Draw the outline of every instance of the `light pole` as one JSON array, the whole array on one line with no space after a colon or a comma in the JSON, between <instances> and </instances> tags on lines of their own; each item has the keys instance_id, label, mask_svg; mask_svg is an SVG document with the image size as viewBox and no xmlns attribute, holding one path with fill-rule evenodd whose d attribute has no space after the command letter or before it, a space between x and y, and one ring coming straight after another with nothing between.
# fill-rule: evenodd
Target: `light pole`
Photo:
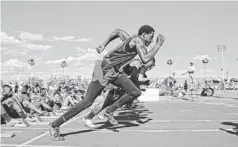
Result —
<instances>
[{"instance_id":1,"label":"light pole","mask_svg":"<svg viewBox=\"0 0 238 147\"><path fill-rule=\"evenodd\" d=\"M204 65L204 81L206 78L206 65L209 61L208 57L204 57L204 59L202 61Z\"/></svg>"},{"instance_id":2,"label":"light pole","mask_svg":"<svg viewBox=\"0 0 238 147\"><path fill-rule=\"evenodd\" d=\"M35 59L34 58L30 58L28 61L28 62L30 66L30 78L32 75L32 68L35 64Z\"/></svg>"},{"instance_id":3,"label":"light pole","mask_svg":"<svg viewBox=\"0 0 238 147\"><path fill-rule=\"evenodd\" d=\"M66 61L62 61L60 65L63 69L63 80L64 78L64 68L68 66L66 65L68 65Z\"/></svg>"},{"instance_id":4,"label":"light pole","mask_svg":"<svg viewBox=\"0 0 238 147\"><path fill-rule=\"evenodd\" d=\"M169 59L167 62L167 63L169 66L169 77L170 75L170 67L173 63L172 59Z\"/></svg>"},{"instance_id":5,"label":"light pole","mask_svg":"<svg viewBox=\"0 0 238 147\"><path fill-rule=\"evenodd\" d=\"M227 80L228 82L228 75L229 73L227 69L226 74Z\"/></svg>"},{"instance_id":6,"label":"light pole","mask_svg":"<svg viewBox=\"0 0 238 147\"><path fill-rule=\"evenodd\" d=\"M223 84L222 95L224 95L224 85L225 87L224 80L224 57L222 56L224 56L223 52L226 51L226 45L218 45L217 50L218 48L218 52L221 52L221 57L222 67L221 71L222 69L222 80Z\"/></svg>"}]
</instances>

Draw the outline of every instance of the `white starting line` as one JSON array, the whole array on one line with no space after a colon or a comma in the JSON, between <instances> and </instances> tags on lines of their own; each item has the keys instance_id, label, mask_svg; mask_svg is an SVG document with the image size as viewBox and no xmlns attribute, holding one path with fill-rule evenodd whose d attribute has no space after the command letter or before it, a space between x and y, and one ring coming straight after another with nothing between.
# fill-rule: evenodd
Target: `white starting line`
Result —
<instances>
[{"instance_id":1,"label":"white starting line","mask_svg":"<svg viewBox=\"0 0 238 147\"><path fill-rule=\"evenodd\" d=\"M31 140L25 142L17 146L18 147L23 147L32 142L43 137L49 133L48 131L44 133L31 139ZM75 118L70 120L62 125L62 127L75 120L79 118L83 117L83 115L79 115L81 116L75 117Z\"/></svg>"}]
</instances>

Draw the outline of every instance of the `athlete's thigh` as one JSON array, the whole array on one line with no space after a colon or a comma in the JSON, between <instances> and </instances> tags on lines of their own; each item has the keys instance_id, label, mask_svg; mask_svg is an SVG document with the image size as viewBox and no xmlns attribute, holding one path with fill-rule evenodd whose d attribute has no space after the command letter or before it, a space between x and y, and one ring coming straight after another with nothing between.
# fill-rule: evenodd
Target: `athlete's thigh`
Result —
<instances>
[{"instance_id":1,"label":"athlete's thigh","mask_svg":"<svg viewBox=\"0 0 238 147\"><path fill-rule=\"evenodd\" d=\"M113 83L124 90L128 93L132 91L140 91L140 90L128 77L124 74L120 75L119 75L117 79L117 81L116 79Z\"/></svg>"},{"instance_id":2,"label":"athlete's thigh","mask_svg":"<svg viewBox=\"0 0 238 147\"><path fill-rule=\"evenodd\" d=\"M103 86L99 83L98 79L97 81L91 81L91 82L88 87L85 97L82 101L89 101L93 102L102 92L105 86Z\"/></svg>"}]
</instances>

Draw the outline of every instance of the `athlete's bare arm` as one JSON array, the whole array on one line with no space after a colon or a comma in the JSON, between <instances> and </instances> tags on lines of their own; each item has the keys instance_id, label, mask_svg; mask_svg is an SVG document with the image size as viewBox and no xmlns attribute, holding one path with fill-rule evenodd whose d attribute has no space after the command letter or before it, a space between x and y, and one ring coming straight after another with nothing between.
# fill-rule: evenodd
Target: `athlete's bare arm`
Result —
<instances>
[{"instance_id":1,"label":"athlete's bare arm","mask_svg":"<svg viewBox=\"0 0 238 147\"><path fill-rule=\"evenodd\" d=\"M106 46L112 41L119 37L122 41L124 41L130 37L129 34L122 30L118 29L116 29L116 30L112 32L109 36L100 46L96 48L98 53L99 53L103 52Z\"/></svg>"},{"instance_id":2,"label":"athlete's bare arm","mask_svg":"<svg viewBox=\"0 0 238 147\"><path fill-rule=\"evenodd\" d=\"M147 49L142 41L139 37L134 38L133 40L137 49L138 55L140 56L141 60L144 64L149 62L152 58L153 59L156 54L162 45L164 41L164 39L165 39L163 35L159 34L157 38L155 46L149 51L147 51Z\"/></svg>"},{"instance_id":3,"label":"athlete's bare arm","mask_svg":"<svg viewBox=\"0 0 238 147\"><path fill-rule=\"evenodd\" d=\"M114 30L116 31L113 31L105 41L103 44L105 47L112 41L119 37L122 41L124 41L130 37L129 34L122 30L118 29Z\"/></svg>"}]
</instances>

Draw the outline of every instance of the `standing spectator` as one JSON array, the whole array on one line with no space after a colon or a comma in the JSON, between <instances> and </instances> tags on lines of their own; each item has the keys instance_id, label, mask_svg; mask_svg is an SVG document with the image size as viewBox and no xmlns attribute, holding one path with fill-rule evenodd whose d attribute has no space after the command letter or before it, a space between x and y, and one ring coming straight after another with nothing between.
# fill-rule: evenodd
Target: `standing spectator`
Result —
<instances>
[{"instance_id":1,"label":"standing spectator","mask_svg":"<svg viewBox=\"0 0 238 147\"><path fill-rule=\"evenodd\" d=\"M188 85L187 80L185 80L184 87L185 92L187 92L188 88Z\"/></svg>"},{"instance_id":2,"label":"standing spectator","mask_svg":"<svg viewBox=\"0 0 238 147\"><path fill-rule=\"evenodd\" d=\"M193 62L190 62L190 65L187 71L181 75L184 75L188 73L189 74L189 78L190 82L188 83L194 83L195 85L195 69L196 69Z\"/></svg>"},{"instance_id":3,"label":"standing spectator","mask_svg":"<svg viewBox=\"0 0 238 147\"><path fill-rule=\"evenodd\" d=\"M19 87L18 82L15 82L14 92L17 93L18 93Z\"/></svg>"}]
</instances>

